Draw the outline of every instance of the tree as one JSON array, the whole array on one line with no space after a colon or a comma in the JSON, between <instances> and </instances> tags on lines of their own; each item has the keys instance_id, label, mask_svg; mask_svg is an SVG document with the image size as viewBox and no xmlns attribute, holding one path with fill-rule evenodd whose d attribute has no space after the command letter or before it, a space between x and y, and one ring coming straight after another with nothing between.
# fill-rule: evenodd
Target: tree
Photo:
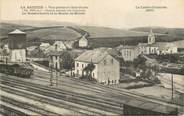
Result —
<instances>
[{"instance_id":1,"label":"tree","mask_svg":"<svg viewBox=\"0 0 184 116\"><path fill-rule=\"evenodd\" d=\"M69 52L65 51L64 51L61 57L62 61L62 65L64 69L72 69L73 66L74 68L74 60Z\"/></svg>"},{"instance_id":2,"label":"tree","mask_svg":"<svg viewBox=\"0 0 184 116\"><path fill-rule=\"evenodd\" d=\"M139 58L134 59L133 63L135 68L141 68L145 67L145 65L146 59L140 56L137 57Z\"/></svg>"}]
</instances>

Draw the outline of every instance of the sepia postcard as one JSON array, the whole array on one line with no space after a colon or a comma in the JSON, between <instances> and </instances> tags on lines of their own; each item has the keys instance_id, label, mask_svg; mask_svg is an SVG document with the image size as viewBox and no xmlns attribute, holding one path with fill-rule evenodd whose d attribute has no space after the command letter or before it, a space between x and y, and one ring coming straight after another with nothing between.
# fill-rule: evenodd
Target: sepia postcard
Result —
<instances>
[{"instance_id":1,"label":"sepia postcard","mask_svg":"<svg viewBox=\"0 0 184 116\"><path fill-rule=\"evenodd\" d=\"M0 115L5 116L87 116L180 116L184 116L184 0L0 0Z\"/></svg>"}]
</instances>

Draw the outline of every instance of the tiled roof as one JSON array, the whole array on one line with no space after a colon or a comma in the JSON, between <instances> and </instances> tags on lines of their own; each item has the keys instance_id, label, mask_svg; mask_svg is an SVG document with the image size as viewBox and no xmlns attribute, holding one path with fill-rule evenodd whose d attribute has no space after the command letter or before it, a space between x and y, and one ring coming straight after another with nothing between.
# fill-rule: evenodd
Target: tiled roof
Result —
<instances>
[{"instance_id":1,"label":"tiled roof","mask_svg":"<svg viewBox=\"0 0 184 116\"><path fill-rule=\"evenodd\" d=\"M87 41L87 38L84 36L83 36L78 40L82 41L81 40Z\"/></svg>"},{"instance_id":2,"label":"tiled roof","mask_svg":"<svg viewBox=\"0 0 184 116\"><path fill-rule=\"evenodd\" d=\"M133 49L137 48L137 46L133 46L125 45L126 46L121 45L117 47L117 50L128 49Z\"/></svg>"},{"instance_id":3,"label":"tiled roof","mask_svg":"<svg viewBox=\"0 0 184 116\"><path fill-rule=\"evenodd\" d=\"M169 42L157 42L148 46L153 47L157 47L161 50L167 50L169 48L176 47L173 43Z\"/></svg>"},{"instance_id":4,"label":"tiled roof","mask_svg":"<svg viewBox=\"0 0 184 116\"><path fill-rule=\"evenodd\" d=\"M108 55L110 55L114 57L116 57L114 56L118 53L115 53L116 51L110 48L97 48L99 49L89 50L85 52L75 59L76 61L89 62L98 63L102 60Z\"/></svg>"}]
</instances>

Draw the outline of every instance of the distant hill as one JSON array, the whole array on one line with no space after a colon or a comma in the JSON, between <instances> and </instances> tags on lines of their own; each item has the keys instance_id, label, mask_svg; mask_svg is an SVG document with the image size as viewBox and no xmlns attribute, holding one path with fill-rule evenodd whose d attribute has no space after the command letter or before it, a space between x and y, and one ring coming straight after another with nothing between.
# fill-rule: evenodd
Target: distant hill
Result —
<instances>
[{"instance_id":1,"label":"distant hill","mask_svg":"<svg viewBox=\"0 0 184 116\"><path fill-rule=\"evenodd\" d=\"M147 36L148 34L148 32L144 32L134 31L122 29L118 29L106 27L102 27L90 26L78 26L80 27L76 27L88 32L89 33L89 37L92 38L103 38L108 37L106 38L111 37L132 37L143 36Z\"/></svg>"},{"instance_id":2,"label":"distant hill","mask_svg":"<svg viewBox=\"0 0 184 116\"><path fill-rule=\"evenodd\" d=\"M0 39L2 40L7 38L8 33L16 29L19 29L26 32L27 34L28 41L31 41L37 39L42 41L47 40L74 40L82 36L81 35L81 34L71 29L67 28L64 27L66 26L59 26L43 27L35 27L31 26L23 25L8 23L0 23Z\"/></svg>"},{"instance_id":3,"label":"distant hill","mask_svg":"<svg viewBox=\"0 0 184 116\"><path fill-rule=\"evenodd\" d=\"M21 25L16 24L4 23L0 23L0 38L2 38L6 36L7 36L8 33L16 29L25 30L29 29L33 29L35 28L31 26Z\"/></svg>"},{"instance_id":4,"label":"distant hill","mask_svg":"<svg viewBox=\"0 0 184 116\"><path fill-rule=\"evenodd\" d=\"M115 47L121 44L135 45L139 43L140 42L147 42L147 37L149 33L150 29L149 27L145 27L135 28L129 30L121 29L110 28L106 27L86 26L79 26L74 24L62 22L56 22L50 21L52 22L46 21L40 22L32 21L35 22L32 26L23 25L23 22L21 25L12 23L0 23L0 38L1 40L5 38L7 38L7 34L15 29L19 29L26 32L27 34L27 38L30 45L37 45L41 42L45 41L48 42L48 41L61 40L65 41L66 40L70 40L74 41L76 40L86 33L87 33L87 39L89 40L90 46L94 48L99 47ZM163 41L161 42L168 41L184 40L184 29L180 29L155 27L156 28L152 28L152 29L156 36L156 41ZM25 21L24 24L30 24L31 21Z\"/></svg>"},{"instance_id":5,"label":"distant hill","mask_svg":"<svg viewBox=\"0 0 184 116\"><path fill-rule=\"evenodd\" d=\"M149 32L150 30L151 28L154 33L166 34L172 36L184 37L184 28L172 28L158 27L136 27L138 28L133 28L129 30L144 32Z\"/></svg>"},{"instance_id":6,"label":"distant hill","mask_svg":"<svg viewBox=\"0 0 184 116\"><path fill-rule=\"evenodd\" d=\"M10 20L5 20L2 22L14 24L18 24L30 26L37 27L46 27L61 26L76 26L76 24L68 22L62 22L56 21L42 20L14 20L8 21Z\"/></svg>"},{"instance_id":7,"label":"distant hill","mask_svg":"<svg viewBox=\"0 0 184 116\"><path fill-rule=\"evenodd\" d=\"M76 31L73 30L65 27L55 27L51 28L45 27L47 28L37 29L39 30L28 31L27 33L27 37L29 41L30 41L37 38L41 40L41 41L48 40L75 40L79 38L80 36L81 38L81 34L76 32Z\"/></svg>"}]
</instances>

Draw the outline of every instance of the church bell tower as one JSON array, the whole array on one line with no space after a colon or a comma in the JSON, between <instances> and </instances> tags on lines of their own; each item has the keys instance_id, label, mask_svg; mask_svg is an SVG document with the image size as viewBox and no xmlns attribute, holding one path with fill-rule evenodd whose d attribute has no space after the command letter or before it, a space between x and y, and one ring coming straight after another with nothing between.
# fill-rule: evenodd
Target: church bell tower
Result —
<instances>
[{"instance_id":1,"label":"church bell tower","mask_svg":"<svg viewBox=\"0 0 184 116\"><path fill-rule=\"evenodd\" d=\"M151 29L149 34L148 37L148 44L152 44L155 43L155 36L153 32L152 33L152 29Z\"/></svg>"}]
</instances>

